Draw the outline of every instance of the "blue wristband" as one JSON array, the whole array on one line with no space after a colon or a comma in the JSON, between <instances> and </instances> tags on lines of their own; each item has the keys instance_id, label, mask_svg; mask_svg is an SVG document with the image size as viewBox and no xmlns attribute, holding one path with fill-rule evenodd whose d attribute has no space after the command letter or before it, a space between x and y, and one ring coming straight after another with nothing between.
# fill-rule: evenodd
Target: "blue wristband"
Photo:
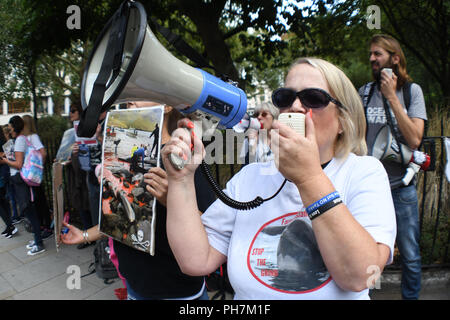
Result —
<instances>
[{"instance_id":1,"label":"blue wristband","mask_svg":"<svg viewBox=\"0 0 450 320\"><path fill-rule=\"evenodd\" d=\"M306 209L307 214L309 215L318 208L323 205L335 199L340 197L339 193L336 191L320 199L309 206Z\"/></svg>"},{"instance_id":2,"label":"blue wristband","mask_svg":"<svg viewBox=\"0 0 450 320\"><path fill-rule=\"evenodd\" d=\"M308 217L312 220L316 218L324 213L329 210L342 203L342 201L340 197L339 197L332 200L330 201L317 208L317 209L308 214Z\"/></svg>"}]
</instances>

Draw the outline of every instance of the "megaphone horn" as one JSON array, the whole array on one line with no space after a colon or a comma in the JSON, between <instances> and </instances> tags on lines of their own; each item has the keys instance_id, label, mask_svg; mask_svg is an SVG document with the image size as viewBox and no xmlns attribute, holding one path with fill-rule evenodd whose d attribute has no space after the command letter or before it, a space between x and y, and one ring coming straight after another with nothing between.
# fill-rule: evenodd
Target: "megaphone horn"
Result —
<instances>
[{"instance_id":1,"label":"megaphone horn","mask_svg":"<svg viewBox=\"0 0 450 320\"><path fill-rule=\"evenodd\" d=\"M413 154L413 151L407 146L397 142L393 137L393 136L388 125L384 125L379 131L376 135L371 155L380 160L387 160L392 161L406 165L410 162Z\"/></svg>"},{"instance_id":2,"label":"megaphone horn","mask_svg":"<svg viewBox=\"0 0 450 320\"><path fill-rule=\"evenodd\" d=\"M172 106L184 114L194 114L215 119L217 123L224 127L230 128L239 123L247 110L247 99L245 93L240 89L200 69L196 69L176 58L160 43L147 24L147 15L141 3L133 1L125 1L108 22L100 34L95 43L84 72L81 87L81 104L84 109L78 129L78 135L84 137L91 137L95 132L100 113L106 111L114 104L136 101L152 101Z\"/></svg>"}]
</instances>

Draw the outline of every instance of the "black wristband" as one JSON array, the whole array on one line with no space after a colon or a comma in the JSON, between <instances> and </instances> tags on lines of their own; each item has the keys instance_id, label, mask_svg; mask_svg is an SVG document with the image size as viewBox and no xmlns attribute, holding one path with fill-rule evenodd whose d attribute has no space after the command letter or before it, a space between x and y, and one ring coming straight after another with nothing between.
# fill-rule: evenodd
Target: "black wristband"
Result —
<instances>
[{"instance_id":1,"label":"black wristband","mask_svg":"<svg viewBox=\"0 0 450 320\"><path fill-rule=\"evenodd\" d=\"M342 201L340 197L326 203L319 207L315 210L308 214L308 217L312 220L316 218L332 208L336 206L341 203L342 203Z\"/></svg>"}]
</instances>

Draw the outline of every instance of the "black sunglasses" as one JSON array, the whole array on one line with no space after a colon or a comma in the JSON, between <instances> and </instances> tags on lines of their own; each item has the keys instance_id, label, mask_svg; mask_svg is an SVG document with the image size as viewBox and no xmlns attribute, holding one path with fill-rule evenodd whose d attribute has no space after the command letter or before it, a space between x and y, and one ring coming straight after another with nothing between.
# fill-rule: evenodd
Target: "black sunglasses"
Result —
<instances>
[{"instance_id":1,"label":"black sunglasses","mask_svg":"<svg viewBox=\"0 0 450 320\"><path fill-rule=\"evenodd\" d=\"M335 103L338 106L345 109L343 105L339 101L335 99L328 93L325 90L317 88L307 88L297 92L295 90L288 88L279 88L274 91L272 95L272 101L275 106L279 108L286 108L291 106L294 102L297 97L299 98L302 105L308 108L322 108L327 106L331 102Z\"/></svg>"},{"instance_id":2,"label":"black sunglasses","mask_svg":"<svg viewBox=\"0 0 450 320\"><path fill-rule=\"evenodd\" d=\"M261 112L257 112L252 116L255 118L256 118L260 115L263 117L265 117L270 114L268 113L270 112L264 111L263 112L259 113Z\"/></svg>"}]
</instances>

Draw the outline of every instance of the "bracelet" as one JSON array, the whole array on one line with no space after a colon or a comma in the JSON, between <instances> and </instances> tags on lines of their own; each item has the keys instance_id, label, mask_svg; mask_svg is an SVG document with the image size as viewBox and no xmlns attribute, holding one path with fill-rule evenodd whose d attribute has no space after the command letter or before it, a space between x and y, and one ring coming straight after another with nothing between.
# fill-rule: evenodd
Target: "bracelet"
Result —
<instances>
[{"instance_id":1,"label":"bracelet","mask_svg":"<svg viewBox=\"0 0 450 320\"><path fill-rule=\"evenodd\" d=\"M85 243L91 244L90 243L88 240L88 233L86 229L82 234L85 241Z\"/></svg>"},{"instance_id":2,"label":"bracelet","mask_svg":"<svg viewBox=\"0 0 450 320\"><path fill-rule=\"evenodd\" d=\"M338 197L322 205L315 210L310 213L308 213L308 217L312 220L316 218L332 208L336 206L341 203L342 203L342 199L339 197Z\"/></svg>"},{"instance_id":3,"label":"bracelet","mask_svg":"<svg viewBox=\"0 0 450 320\"><path fill-rule=\"evenodd\" d=\"M306 208L306 211L308 215L321 206L327 203L328 202L340 197L339 193L336 191L335 191L315 202Z\"/></svg>"}]
</instances>

